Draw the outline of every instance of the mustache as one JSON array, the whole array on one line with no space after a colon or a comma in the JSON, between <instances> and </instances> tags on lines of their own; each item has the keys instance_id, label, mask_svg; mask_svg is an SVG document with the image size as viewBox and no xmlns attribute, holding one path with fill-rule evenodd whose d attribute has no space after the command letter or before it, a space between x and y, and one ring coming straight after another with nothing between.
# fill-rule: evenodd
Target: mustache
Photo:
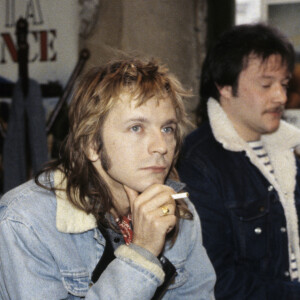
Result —
<instances>
[{"instance_id":1,"label":"mustache","mask_svg":"<svg viewBox=\"0 0 300 300\"><path fill-rule=\"evenodd\" d=\"M270 109L265 110L265 113L281 113L283 112L285 108L284 105L280 105L272 108L268 108Z\"/></svg>"}]
</instances>

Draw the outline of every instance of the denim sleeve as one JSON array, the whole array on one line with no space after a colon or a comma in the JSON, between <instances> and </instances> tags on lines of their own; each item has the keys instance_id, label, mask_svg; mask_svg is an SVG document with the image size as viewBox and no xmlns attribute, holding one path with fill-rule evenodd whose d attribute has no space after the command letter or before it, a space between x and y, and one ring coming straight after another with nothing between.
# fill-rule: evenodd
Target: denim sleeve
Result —
<instances>
[{"instance_id":1,"label":"denim sleeve","mask_svg":"<svg viewBox=\"0 0 300 300\"><path fill-rule=\"evenodd\" d=\"M146 259L156 264L160 267L162 267L160 262L158 258L153 254L149 251L144 248L139 246L132 243L128 246L131 248L135 251L141 255Z\"/></svg>"},{"instance_id":2,"label":"denim sleeve","mask_svg":"<svg viewBox=\"0 0 300 300\"><path fill-rule=\"evenodd\" d=\"M300 299L300 284L297 282L290 282L278 280L271 278L264 278L260 275L249 272L242 266L235 263L234 241L231 232L231 227L229 218L224 208L221 196L220 186L217 180L216 172L213 174L212 168L207 160L197 157L197 160L190 159L186 160L182 159L178 167L178 170L181 180L187 184L187 190L200 216L202 225L203 241L211 261L216 271L217 279L215 290L216 299L232 300L249 299L261 300L270 299L275 300L290 299Z\"/></svg>"},{"instance_id":3,"label":"denim sleeve","mask_svg":"<svg viewBox=\"0 0 300 300\"><path fill-rule=\"evenodd\" d=\"M189 245L189 253L188 251L184 267L187 272L188 276L186 283L182 286L169 291L169 295L166 295L166 299L175 300L189 299L190 300L211 300L215 299L214 292L214 288L216 280L215 272L202 243L202 232L199 217L193 205L190 205L189 208L193 214L193 221L185 220L182 222L192 223L192 227L188 226L188 231L184 230L184 234L188 237L186 241Z\"/></svg>"},{"instance_id":4,"label":"denim sleeve","mask_svg":"<svg viewBox=\"0 0 300 300\"><path fill-rule=\"evenodd\" d=\"M199 218L198 214L195 210L193 213L195 222L194 228L196 237L195 240L195 244L192 250L190 255L188 255L187 265L187 269L193 270L197 269L197 272L193 272L193 275L189 282L194 282L194 288L200 289L196 295L195 299L211 299L209 300L215 299L214 293L214 289L216 280L216 276L215 271L205 249L203 245L202 236L202 229ZM197 280L200 279L200 283L197 284Z\"/></svg>"},{"instance_id":5,"label":"denim sleeve","mask_svg":"<svg viewBox=\"0 0 300 300\"><path fill-rule=\"evenodd\" d=\"M22 223L12 220L5 219L1 221L0 226L0 300L8 300L12 299L17 300L48 299L64 299L68 297L67 289L66 291L61 280L60 273L56 266L51 255L47 249L40 241L32 229Z\"/></svg>"},{"instance_id":6,"label":"denim sleeve","mask_svg":"<svg viewBox=\"0 0 300 300\"><path fill-rule=\"evenodd\" d=\"M88 292L85 298L89 300L124 299L131 299L135 300L146 299L151 299L156 291L157 287L161 285L164 279L164 273L162 269L158 264L145 259L145 257L126 245L121 245L115 252L116 259L112 261L101 275L99 279Z\"/></svg>"}]
</instances>

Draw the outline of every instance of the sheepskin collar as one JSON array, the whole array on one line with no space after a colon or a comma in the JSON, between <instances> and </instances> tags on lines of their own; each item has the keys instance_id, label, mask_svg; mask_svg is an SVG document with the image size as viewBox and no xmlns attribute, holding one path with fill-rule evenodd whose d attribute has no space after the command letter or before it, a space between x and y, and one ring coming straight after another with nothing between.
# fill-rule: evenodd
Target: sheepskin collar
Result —
<instances>
[{"instance_id":1,"label":"sheepskin collar","mask_svg":"<svg viewBox=\"0 0 300 300\"><path fill-rule=\"evenodd\" d=\"M248 148L247 143L238 135L229 119L219 103L214 98L210 98L208 102L208 113L213 133L217 141L218 141L223 145L225 149L232 151L242 151ZM261 138L265 146L268 145L275 146L278 151L289 149L293 149L300 144L300 130L284 121L281 121L279 129L275 133L264 135L263 134Z\"/></svg>"},{"instance_id":2,"label":"sheepskin collar","mask_svg":"<svg viewBox=\"0 0 300 300\"><path fill-rule=\"evenodd\" d=\"M84 211L76 207L68 200L66 192L65 193L67 183L64 174L59 170L54 171L54 186L61 190L56 190L57 209L56 214L56 225L57 229L61 232L68 233L80 233L96 228L97 226L96 218L92 214L88 214Z\"/></svg>"}]
</instances>

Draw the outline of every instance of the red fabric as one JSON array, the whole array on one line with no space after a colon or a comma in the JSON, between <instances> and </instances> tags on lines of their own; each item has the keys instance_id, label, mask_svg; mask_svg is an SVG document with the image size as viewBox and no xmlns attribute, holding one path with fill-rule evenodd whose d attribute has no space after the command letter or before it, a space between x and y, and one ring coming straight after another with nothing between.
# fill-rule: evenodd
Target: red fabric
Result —
<instances>
[{"instance_id":1,"label":"red fabric","mask_svg":"<svg viewBox=\"0 0 300 300\"><path fill-rule=\"evenodd\" d=\"M117 219L116 220L117 223L123 236L124 240L127 246L128 245L132 242L133 234L133 232L131 226L131 217L130 215L126 216L128 217L124 216L120 219L119 218Z\"/></svg>"}]
</instances>

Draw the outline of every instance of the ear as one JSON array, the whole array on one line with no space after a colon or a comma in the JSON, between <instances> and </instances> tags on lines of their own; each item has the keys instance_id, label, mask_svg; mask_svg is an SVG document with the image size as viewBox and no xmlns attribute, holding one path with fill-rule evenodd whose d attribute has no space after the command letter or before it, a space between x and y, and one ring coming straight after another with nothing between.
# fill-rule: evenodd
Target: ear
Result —
<instances>
[{"instance_id":1,"label":"ear","mask_svg":"<svg viewBox=\"0 0 300 300\"><path fill-rule=\"evenodd\" d=\"M226 100L227 99L229 99L233 97L232 92L232 86L227 85L220 87L221 86L217 86L219 92L221 97L222 98Z\"/></svg>"},{"instance_id":2,"label":"ear","mask_svg":"<svg viewBox=\"0 0 300 300\"><path fill-rule=\"evenodd\" d=\"M98 160L99 158L99 156L94 147L90 146L89 147L87 151L87 155L90 161L94 162Z\"/></svg>"}]
</instances>

